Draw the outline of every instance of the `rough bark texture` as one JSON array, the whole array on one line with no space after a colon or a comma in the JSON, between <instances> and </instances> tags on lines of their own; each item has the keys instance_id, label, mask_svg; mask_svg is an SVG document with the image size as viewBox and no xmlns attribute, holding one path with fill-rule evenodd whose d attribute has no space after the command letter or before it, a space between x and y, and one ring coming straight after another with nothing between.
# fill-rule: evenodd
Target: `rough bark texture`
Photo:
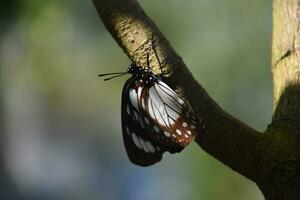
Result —
<instances>
[{"instance_id":1,"label":"rough bark texture","mask_svg":"<svg viewBox=\"0 0 300 200\"><path fill-rule=\"evenodd\" d=\"M300 95L299 84L299 61L298 51L300 42L299 34L300 4L298 0L274 0L274 25L273 48L273 57L272 61L274 78L274 113L273 120L264 133L257 132L222 110L193 77L182 60L156 26L146 14L135 0L93 0L95 6L103 23L120 46L133 62L145 67L147 50L153 39L158 56L162 64L163 79L190 103L197 115L199 124L197 128L200 133L196 140L199 145L210 154L234 170L255 182L262 191L266 199L271 200L280 199L293 200L300 199L300 181L299 164L300 152L299 129L300 125L299 100ZM151 65L154 72L161 73L157 60L153 52L150 56Z\"/></svg>"},{"instance_id":2,"label":"rough bark texture","mask_svg":"<svg viewBox=\"0 0 300 200\"><path fill-rule=\"evenodd\" d=\"M268 154L268 158L272 158L268 167L269 171L260 187L267 199L289 199L291 200L300 199L300 159L300 142L299 138L300 130L300 90L299 83L300 79L299 51L300 37L299 33L300 7L300 0L273 0L273 36L272 59L272 66L274 85L274 113L272 122L267 131L271 135L271 139L275 144L274 140L278 140L278 145L272 145L274 146Z\"/></svg>"}]
</instances>

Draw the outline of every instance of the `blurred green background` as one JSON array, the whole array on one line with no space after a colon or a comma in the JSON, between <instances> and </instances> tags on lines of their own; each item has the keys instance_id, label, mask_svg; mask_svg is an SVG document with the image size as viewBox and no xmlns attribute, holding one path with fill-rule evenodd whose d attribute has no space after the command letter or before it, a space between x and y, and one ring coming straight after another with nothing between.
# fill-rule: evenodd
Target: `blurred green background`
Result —
<instances>
[{"instance_id":1,"label":"blurred green background","mask_svg":"<svg viewBox=\"0 0 300 200\"><path fill-rule=\"evenodd\" d=\"M1 185L13 193L11 199L62 200L103 200L150 200L155 199L170 200L194 199L213 200L263 200L262 195L255 184L236 173L206 153L197 144L192 144L181 153L175 155L165 154L163 159L159 164L146 168L137 167L129 162L126 155L121 135L120 104L122 87L127 77L104 82L97 77L98 73L125 71L130 61L103 26L91 1L27 0L14 0L0 2L0 63L1 69L0 100L1 150L4 156L0 169L7 167L2 176L9 175L12 181L10 185L2 179ZM271 49L272 8L271 1L251 0L212 1L208 0L173 0L155 1L139 0L141 5L158 26L184 60L196 78L206 88L209 93L224 109L256 129L263 131L272 117L272 85L270 65Z\"/></svg>"}]
</instances>

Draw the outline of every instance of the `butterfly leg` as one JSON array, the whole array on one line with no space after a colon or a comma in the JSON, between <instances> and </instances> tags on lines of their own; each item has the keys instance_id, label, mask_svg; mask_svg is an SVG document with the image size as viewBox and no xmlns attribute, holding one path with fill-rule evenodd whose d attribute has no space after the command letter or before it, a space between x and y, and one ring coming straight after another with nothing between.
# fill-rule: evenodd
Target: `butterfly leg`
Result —
<instances>
[{"instance_id":1,"label":"butterfly leg","mask_svg":"<svg viewBox=\"0 0 300 200\"><path fill-rule=\"evenodd\" d=\"M157 58L157 54L156 54L153 41L155 40L153 40L154 38L154 34L152 34L152 36L150 40L151 41L150 44L149 48L147 50L147 68L150 69L150 58L149 60L150 56L150 53L151 49L154 49L154 51ZM158 61L159 63L159 60Z\"/></svg>"},{"instance_id":2,"label":"butterfly leg","mask_svg":"<svg viewBox=\"0 0 300 200\"><path fill-rule=\"evenodd\" d=\"M151 46L154 52L155 56L157 59L161 73L160 75L164 76L165 75L167 74L163 72L162 68L162 64L157 52L155 47L154 40L154 35L155 37L154 33L151 38Z\"/></svg>"},{"instance_id":3,"label":"butterfly leg","mask_svg":"<svg viewBox=\"0 0 300 200\"><path fill-rule=\"evenodd\" d=\"M150 48L148 48L147 53L146 62L147 60L147 68L150 69L150 62L149 58L150 54Z\"/></svg>"}]
</instances>

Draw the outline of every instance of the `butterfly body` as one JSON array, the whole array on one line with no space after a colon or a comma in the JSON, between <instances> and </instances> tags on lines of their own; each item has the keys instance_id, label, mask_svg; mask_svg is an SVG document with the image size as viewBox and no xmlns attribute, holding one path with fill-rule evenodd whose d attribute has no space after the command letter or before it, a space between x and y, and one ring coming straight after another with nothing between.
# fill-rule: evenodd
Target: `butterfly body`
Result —
<instances>
[{"instance_id":1,"label":"butterfly body","mask_svg":"<svg viewBox=\"0 0 300 200\"><path fill-rule=\"evenodd\" d=\"M137 65L133 63L132 63L128 69L129 70L127 70L130 75L131 73L133 77L137 80L138 80L146 86L148 85L148 86L153 84L159 80L160 80L160 77L156 75L148 68L142 68L142 67Z\"/></svg>"},{"instance_id":2,"label":"butterfly body","mask_svg":"<svg viewBox=\"0 0 300 200\"><path fill-rule=\"evenodd\" d=\"M129 159L134 163L138 165L145 166L151 165L161 160L163 153L167 151L171 153L179 152L194 139L197 134L195 130L196 126L196 119L193 113L185 103L173 90L148 68L143 68L135 64L131 64L127 72L133 76L125 82L122 94L122 126L124 143L126 148Z\"/></svg>"}]
</instances>

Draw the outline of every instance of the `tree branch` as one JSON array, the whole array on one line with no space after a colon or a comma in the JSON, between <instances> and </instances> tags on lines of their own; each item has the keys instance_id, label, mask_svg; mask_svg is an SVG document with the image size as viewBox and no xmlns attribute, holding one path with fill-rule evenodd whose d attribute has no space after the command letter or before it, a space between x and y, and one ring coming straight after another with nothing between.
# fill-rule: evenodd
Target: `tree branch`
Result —
<instances>
[{"instance_id":1,"label":"tree branch","mask_svg":"<svg viewBox=\"0 0 300 200\"><path fill-rule=\"evenodd\" d=\"M156 26L146 14L135 0L92 0L95 6L103 23L114 38L132 61L145 67L147 50L149 46L153 34L153 38L158 56L162 64L162 70L164 73L163 79L184 98L189 101L198 118L201 126L197 127L199 135L196 139L197 143L207 152L234 170L247 177L255 181L259 178L260 168L261 146L264 136L233 117L221 109L194 78L182 60ZM154 72L159 73L159 66L153 54L150 58L152 68Z\"/></svg>"}]
</instances>

